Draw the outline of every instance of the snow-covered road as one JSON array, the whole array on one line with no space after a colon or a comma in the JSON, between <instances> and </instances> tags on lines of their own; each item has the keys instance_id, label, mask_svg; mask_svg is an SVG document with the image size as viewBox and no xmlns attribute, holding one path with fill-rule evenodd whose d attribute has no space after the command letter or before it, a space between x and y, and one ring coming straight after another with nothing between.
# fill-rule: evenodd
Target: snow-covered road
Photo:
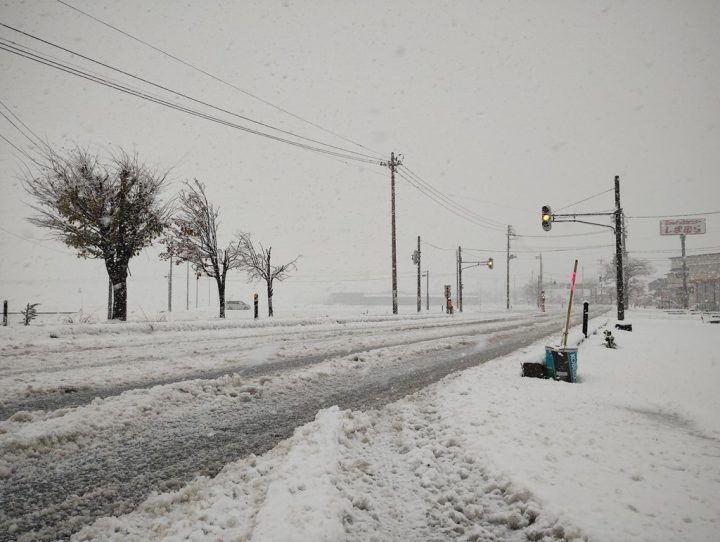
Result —
<instances>
[{"instance_id":1,"label":"snow-covered road","mask_svg":"<svg viewBox=\"0 0 720 542\"><path fill-rule=\"evenodd\" d=\"M214 476L228 463L253 454L264 454L302 425L314 419L319 410L333 405L359 410L379 407L428 385L450 373L508 353L560 329L563 315L561 311L540 316L532 313L347 321L294 322L266 327L224 324L210 329L169 323L155 326L152 332L130 323L120 334L114 325L47 329L45 337L12 336L4 343L0 375L6 420L0 423L0 505L0 540L47 540L66 537L97 518L130 512L151 492L178 488L199 474Z\"/></svg>"}]
</instances>

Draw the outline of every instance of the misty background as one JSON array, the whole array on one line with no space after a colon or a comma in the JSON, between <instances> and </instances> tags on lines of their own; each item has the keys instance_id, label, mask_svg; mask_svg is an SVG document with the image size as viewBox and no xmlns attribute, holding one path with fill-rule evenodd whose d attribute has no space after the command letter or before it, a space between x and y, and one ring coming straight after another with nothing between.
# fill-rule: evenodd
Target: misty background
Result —
<instances>
[{"instance_id":1,"label":"misty background","mask_svg":"<svg viewBox=\"0 0 720 542\"><path fill-rule=\"evenodd\" d=\"M507 224L519 235L512 242L511 285L518 289L537 276L541 251L546 281L567 281L575 258L580 260L579 280L595 280L615 251L612 230L595 226L556 223L548 234L540 228L540 205L549 204L554 211L604 191L608 192L560 212L612 211L614 177L620 175L622 203L627 219L629 256L650 260L658 277L669 271L668 257L681 253L678 236L659 236L659 216L720 211L720 4L716 1L549 2L307 1L173 2L68 0L70 4L246 91L234 90L56 1L3 1L0 22L222 108L319 141L389 159L391 152L402 153L404 165L446 196L482 217L471 219L440 204L401 177L396 181L399 294L414 295L416 280L411 255L422 236L422 268L430 270L430 293L440 296L443 284L455 284L455 248L462 246L466 260L495 259L495 269L477 268L464 272L465 296L481 291L484 300L504 300ZM275 287L276 315L292 304L327 302L334 291L385 294L390 312L390 173L388 168L332 158L189 116L0 51L0 100L55 149L87 148L103 158L122 147L153 167L171 170L165 197L173 198L184 180L202 180L212 201L220 205L222 237L245 231L272 249L279 263L301 254L297 273ZM0 119L0 215L0 295L16 310L27 302L41 302L40 310L104 312L108 278L101 261L79 260L74 252L25 220L31 213L20 179L29 160L10 143L34 157L34 147L4 117ZM155 313L167 308L167 263L157 259L162 248L155 245L130 261L129 310ZM0 27L0 35L140 88L140 84ZM707 234L687 237L688 254L720 251L720 214L707 214ZM250 301L256 291L264 305L264 290L236 272L229 277L227 298ZM174 307L185 309L185 265L175 268ZM199 306L216 303L216 288L203 277L198 284ZM173 103L188 103L165 92ZM196 299L191 276L191 307Z\"/></svg>"}]
</instances>

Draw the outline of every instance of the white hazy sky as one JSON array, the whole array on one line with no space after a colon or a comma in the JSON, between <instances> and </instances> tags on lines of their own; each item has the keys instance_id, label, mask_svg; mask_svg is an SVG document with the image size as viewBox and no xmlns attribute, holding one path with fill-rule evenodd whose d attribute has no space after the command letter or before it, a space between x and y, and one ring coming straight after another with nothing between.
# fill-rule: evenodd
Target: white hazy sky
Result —
<instances>
[{"instance_id":1,"label":"white hazy sky","mask_svg":"<svg viewBox=\"0 0 720 542\"><path fill-rule=\"evenodd\" d=\"M504 227L510 223L521 237L512 243L519 257L511 263L512 283L524 284L537 269L536 252L543 251L547 278L564 279L577 256L587 277L597 277L599 260L613 257L611 230L577 224L555 224L550 235L540 229L540 205L550 204L554 210L612 187L614 175L620 175L623 207L630 217L720 211L720 1L539 2L533 1L296 1L174 2L68 0L72 4L259 97L386 156L392 151L403 153L406 166L446 194L496 224L483 228L442 208L401 179L397 188L398 255L401 292L414 292L414 267L410 259L418 235L443 250L423 245L423 267L430 268L434 294L453 281L455 246L499 251L467 254L468 259L495 257L496 270L472 269L465 274L468 292L504 288ZM52 146L70 148L78 144L104 155L119 147L136 151L148 164L172 169L167 197L177 192L182 180L197 177L207 184L209 196L221 206L223 234L249 230L282 260L302 253L297 276L278 287L276 302L322 300L329 291L390 291L389 170L371 165L359 167L192 117L0 51L0 100ZM54 1L2 1L1 22L247 117L352 150L362 149L223 85ZM47 309L75 310L81 297L103 300L105 275L101 264L78 260L58 242L35 241L46 234L26 222L28 200L18 180L24 156L0 139L0 294L16 303L48 299ZM165 267L153 247L131 262L130 307L156 312L165 306ZM680 250L678 237L659 237L658 219L630 219L628 250L653 261L659 275L668 269L669 250ZM707 214L707 235L687 238L690 252L720 251L720 216ZM86 67L88 63L1 27L0 36ZM582 212L610 210L615 203L611 191L572 209ZM30 154L33 147L1 116L0 134ZM230 284L229 298L248 298L255 289L238 273Z\"/></svg>"}]
</instances>

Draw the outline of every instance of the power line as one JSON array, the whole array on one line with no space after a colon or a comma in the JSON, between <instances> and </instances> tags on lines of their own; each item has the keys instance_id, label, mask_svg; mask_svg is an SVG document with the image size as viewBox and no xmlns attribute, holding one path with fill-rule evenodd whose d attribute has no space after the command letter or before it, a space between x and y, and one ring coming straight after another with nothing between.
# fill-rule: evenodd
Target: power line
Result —
<instances>
[{"instance_id":1,"label":"power line","mask_svg":"<svg viewBox=\"0 0 720 542\"><path fill-rule=\"evenodd\" d=\"M454 214L480 227L497 231L502 231L485 218L478 215L469 210L450 199L441 192L405 167L401 166L402 170L397 171L399 176L426 196Z\"/></svg>"},{"instance_id":2,"label":"power line","mask_svg":"<svg viewBox=\"0 0 720 542\"><path fill-rule=\"evenodd\" d=\"M30 138L24 133L11 121L10 122L28 139L36 146L39 141L40 145L47 146L47 144L14 112L13 112L11 108L0 99L0 105L6 109L28 132L34 136L37 141L37 143ZM2 115L7 119L8 116Z\"/></svg>"},{"instance_id":3,"label":"power line","mask_svg":"<svg viewBox=\"0 0 720 542\"><path fill-rule=\"evenodd\" d=\"M502 231L504 231L505 226L502 222L487 218L472 211L451 199L451 198L439 190L435 188L427 181L411 170L406 166L402 166L411 176L424 186L438 195L442 199L465 213L481 221L485 222L490 226L496 226Z\"/></svg>"},{"instance_id":4,"label":"power line","mask_svg":"<svg viewBox=\"0 0 720 542\"><path fill-rule=\"evenodd\" d=\"M607 234L607 230L596 230L596 231L574 234L550 235L532 235L516 234L516 237L521 238L535 238L552 239L556 238L577 237L587 236L594 235L603 234Z\"/></svg>"},{"instance_id":5,"label":"power line","mask_svg":"<svg viewBox=\"0 0 720 542\"><path fill-rule=\"evenodd\" d=\"M29 160L36 164L37 166L42 167L42 166L43 165L38 162L25 151L16 145L2 134L0 134L0 138L4 140L12 147L24 156Z\"/></svg>"},{"instance_id":6,"label":"power line","mask_svg":"<svg viewBox=\"0 0 720 542\"><path fill-rule=\"evenodd\" d=\"M294 133L228 110L214 105L181 92L167 87L95 59L72 50L11 26L4 23L0 23L3 27L57 49L76 56L98 65L165 91L210 108L235 117L276 131L293 137L340 151L370 158L376 158L376 157L354 151L326 143ZM11 40L3 39L3 41L8 42L13 45L19 47L23 46Z\"/></svg>"},{"instance_id":7,"label":"power line","mask_svg":"<svg viewBox=\"0 0 720 542\"><path fill-rule=\"evenodd\" d=\"M633 216L626 216L626 218L631 219L648 219L671 218L678 218L698 216L720 214L720 211L708 211L710 212L698 213L693 213L670 215L655 215Z\"/></svg>"},{"instance_id":8,"label":"power line","mask_svg":"<svg viewBox=\"0 0 720 542\"><path fill-rule=\"evenodd\" d=\"M0 43L0 49L38 63L99 84L163 106L239 130L293 146L322 154L360 162L382 165L382 161L345 154L338 152L316 147L270 134L241 125L183 106L178 105L163 99L118 83L114 83L104 78L90 74L82 70L68 66L63 63L51 60L40 55Z\"/></svg>"},{"instance_id":9,"label":"power line","mask_svg":"<svg viewBox=\"0 0 720 542\"><path fill-rule=\"evenodd\" d=\"M581 200L559 208L555 210L559 211L579 204L599 196L612 191L615 189L613 188L609 188L611 189L606 190L585 198Z\"/></svg>"},{"instance_id":10,"label":"power line","mask_svg":"<svg viewBox=\"0 0 720 542\"><path fill-rule=\"evenodd\" d=\"M237 86L190 63L133 35L94 16L76 7L61 0L56 0L61 4L99 23L170 58L183 65L192 69L245 95L263 103L281 112L338 138L378 155L382 154L348 138L325 128L315 123L270 102Z\"/></svg>"},{"instance_id":11,"label":"power line","mask_svg":"<svg viewBox=\"0 0 720 542\"><path fill-rule=\"evenodd\" d=\"M421 243L428 246L429 246L438 250L447 251L454 251L457 249L455 248L448 248L440 247L429 242L422 238Z\"/></svg>"}]
</instances>

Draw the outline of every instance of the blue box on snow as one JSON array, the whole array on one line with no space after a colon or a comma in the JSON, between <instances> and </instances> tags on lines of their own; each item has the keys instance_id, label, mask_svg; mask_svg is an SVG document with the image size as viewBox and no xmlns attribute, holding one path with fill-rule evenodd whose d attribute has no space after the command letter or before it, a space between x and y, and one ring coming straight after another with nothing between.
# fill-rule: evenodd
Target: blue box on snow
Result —
<instances>
[{"instance_id":1,"label":"blue box on snow","mask_svg":"<svg viewBox=\"0 0 720 542\"><path fill-rule=\"evenodd\" d=\"M574 383L577 382L577 347L564 347L546 346L545 359L545 377Z\"/></svg>"}]
</instances>

